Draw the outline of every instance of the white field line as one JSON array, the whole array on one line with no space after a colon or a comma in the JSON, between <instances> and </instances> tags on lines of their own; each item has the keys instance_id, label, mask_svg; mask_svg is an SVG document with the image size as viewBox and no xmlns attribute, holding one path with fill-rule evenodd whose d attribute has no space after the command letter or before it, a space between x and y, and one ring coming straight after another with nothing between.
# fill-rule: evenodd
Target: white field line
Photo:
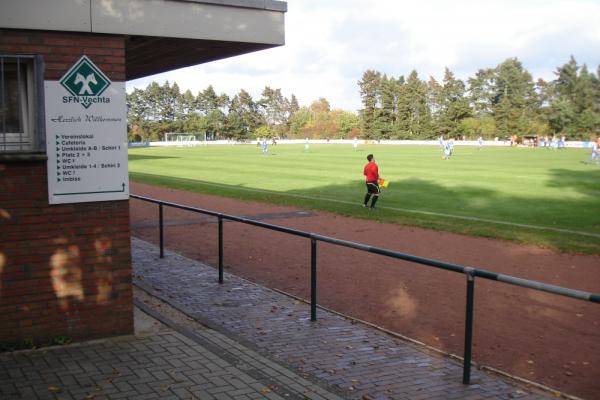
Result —
<instances>
[{"instance_id":1,"label":"white field line","mask_svg":"<svg viewBox=\"0 0 600 400\"><path fill-rule=\"evenodd\" d=\"M436 216L487 223L524 228L572 234L590 237L600 238L600 234L588 232L542 226L494 220L476 217L464 216L442 213L426 211L382 206L376 208L417 214ZM284 196L313 200L326 201L351 205L355 205L358 203L342 200L294 194L244 187L238 187L234 190L240 190ZM200 184L227 188L231 189L230 185L201 181ZM189 179L171 177L169 178L178 179L189 181Z\"/></svg>"}]
</instances>

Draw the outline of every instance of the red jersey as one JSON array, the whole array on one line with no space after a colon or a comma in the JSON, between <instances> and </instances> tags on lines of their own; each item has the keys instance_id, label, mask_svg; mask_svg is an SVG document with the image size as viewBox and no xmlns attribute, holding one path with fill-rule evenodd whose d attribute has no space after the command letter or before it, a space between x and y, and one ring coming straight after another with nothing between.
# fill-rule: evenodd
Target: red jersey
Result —
<instances>
[{"instance_id":1,"label":"red jersey","mask_svg":"<svg viewBox=\"0 0 600 400\"><path fill-rule=\"evenodd\" d=\"M373 161L372 161L368 163L367 163L364 168L363 173L366 177L366 181L369 182L376 182L379 178L378 172L378 168L377 164Z\"/></svg>"}]
</instances>

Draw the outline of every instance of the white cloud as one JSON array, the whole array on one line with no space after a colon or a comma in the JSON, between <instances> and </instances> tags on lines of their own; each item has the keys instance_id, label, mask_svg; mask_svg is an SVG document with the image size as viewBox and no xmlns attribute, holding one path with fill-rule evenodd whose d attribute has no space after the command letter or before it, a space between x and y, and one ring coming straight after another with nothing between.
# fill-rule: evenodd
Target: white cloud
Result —
<instances>
[{"instance_id":1,"label":"white cloud","mask_svg":"<svg viewBox=\"0 0 600 400\"><path fill-rule=\"evenodd\" d=\"M518 57L535 78L553 79L553 70L567 62L571 53L580 64L586 63L593 72L600 63L600 2L593 0L413 0L382 0L378 1L350 0L289 0L286 18L286 46L128 82L128 88L138 87L143 88L150 82L176 81L183 90L190 89L194 94L212 84L217 92L232 96L243 88L257 100L265 86L280 88L287 97L294 93L304 106L321 97L327 98L333 107L354 110L361 108L357 83L365 69L374 69L390 76L408 75L415 68L423 80L433 76L440 79L446 66L463 79L473 76L478 69L493 67L509 57Z\"/></svg>"}]
</instances>

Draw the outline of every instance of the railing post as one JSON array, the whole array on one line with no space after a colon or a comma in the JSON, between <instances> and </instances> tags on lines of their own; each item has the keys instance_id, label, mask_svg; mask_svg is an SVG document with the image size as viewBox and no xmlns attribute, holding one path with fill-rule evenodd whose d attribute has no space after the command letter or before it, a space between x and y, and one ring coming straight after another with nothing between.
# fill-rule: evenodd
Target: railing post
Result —
<instances>
[{"instance_id":1,"label":"railing post","mask_svg":"<svg viewBox=\"0 0 600 400\"><path fill-rule=\"evenodd\" d=\"M473 317L474 295L474 268L466 268L465 271L467 278L466 314L465 325L464 359L463 362L463 384L468 385L470 384L471 361L472 355Z\"/></svg>"},{"instance_id":2,"label":"railing post","mask_svg":"<svg viewBox=\"0 0 600 400\"><path fill-rule=\"evenodd\" d=\"M316 321L317 289L317 242L315 238L311 238L311 321Z\"/></svg>"},{"instance_id":3,"label":"railing post","mask_svg":"<svg viewBox=\"0 0 600 400\"><path fill-rule=\"evenodd\" d=\"M163 204L159 202L159 240L160 254L160 258L164 258L164 236L163 215Z\"/></svg>"},{"instance_id":4,"label":"railing post","mask_svg":"<svg viewBox=\"0 0 600 400\"><path fill-rule=\"evenodd\" d=\"M219 263L218 267L219 271L218 283L221 284L223 283L223 252L224 254L223 247L223 219L221 215L219 215L218 218L218 236L219 258Z\"/></svg>"}]
</instances>

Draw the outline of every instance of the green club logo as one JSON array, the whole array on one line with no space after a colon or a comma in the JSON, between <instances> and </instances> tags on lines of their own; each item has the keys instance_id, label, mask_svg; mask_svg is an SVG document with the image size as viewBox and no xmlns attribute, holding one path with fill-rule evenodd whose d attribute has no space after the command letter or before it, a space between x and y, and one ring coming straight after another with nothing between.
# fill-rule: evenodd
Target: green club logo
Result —
<instances>
[{"instance_id":1,"label":"green club logo","mask_svg":"<svg viewBox=\"0 0 600 400\"><path fill-rule=\"evenodd\" d=\"M82 104L85 109L89 108L93 103L102 102L108 102L109 99L100 98L100 96L110 85L110 81L86 56L82 56L80 60L66 73L60 81L60 83L73 97L69 98L67 102L74 102Z\"/></svg>"}]
</instances>

